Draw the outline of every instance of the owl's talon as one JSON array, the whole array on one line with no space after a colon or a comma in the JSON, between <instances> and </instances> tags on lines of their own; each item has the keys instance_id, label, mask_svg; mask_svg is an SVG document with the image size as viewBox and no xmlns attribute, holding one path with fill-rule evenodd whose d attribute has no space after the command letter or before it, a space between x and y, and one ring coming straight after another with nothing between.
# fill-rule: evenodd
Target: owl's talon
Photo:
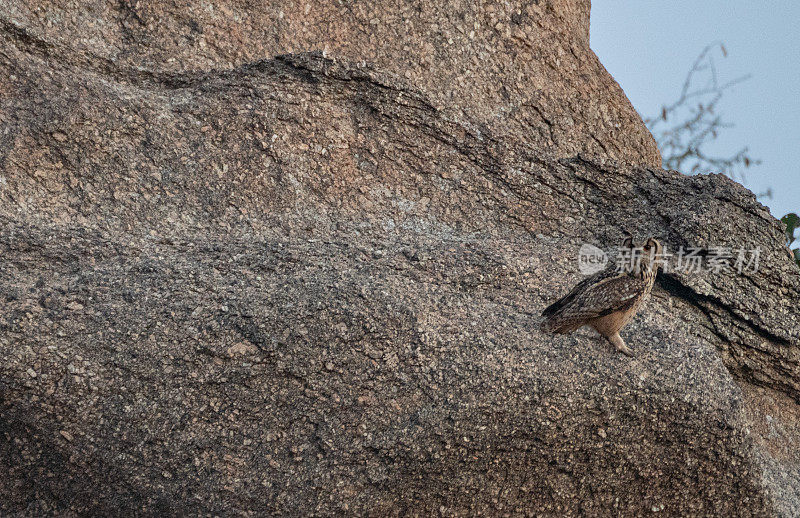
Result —
<instances>
[{"instance_id":1,"label":"owl's talon","mask_svg":"<svg viewBox=\"0 0 800 518\"><path fill-rule=\"evenodd\" d=\"M626 345L619 334L620 333L615 333L614 335L607 337L608 341L615 346L616 350L632 358L633 354L631 349Z\"/></svg>"},{"instance_id":2,"label":"owl's talon","mask_svg":"<svg viewBox=\"0 0 800 518\"><path fill-rule=\"evenodd\" d=\"M631 349L624 345L620 347L617 347L617 351L621 352L629 357L633 357L633 353Z\"/></svg>"}]
</instances>

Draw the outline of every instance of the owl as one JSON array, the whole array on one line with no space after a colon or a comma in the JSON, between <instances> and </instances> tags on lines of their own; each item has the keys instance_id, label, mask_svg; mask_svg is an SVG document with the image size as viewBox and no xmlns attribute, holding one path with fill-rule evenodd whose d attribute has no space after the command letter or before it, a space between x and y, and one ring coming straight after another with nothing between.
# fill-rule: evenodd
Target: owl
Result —
<instances>
[{"instance_id":1,"label":"owl","mask_svg":"<svg viewBox=\"0 0 800 518\"><path fill-rule=\"evenodd\" d=\"M632 238L628 237L622 243L617 265L611 264L604 270L585 279L575 286L569 293L546 308L542 313L544 320L541 325L542 330L549 333L568 334L584 326L591 326L611 343L620 352L632 357L632 352L619 335L619 331L631 320L643 304L651 291L663 256L663 249L661 243L653 237L648 238L640 247L635 246Z\"/></svg>"}]
</instances>

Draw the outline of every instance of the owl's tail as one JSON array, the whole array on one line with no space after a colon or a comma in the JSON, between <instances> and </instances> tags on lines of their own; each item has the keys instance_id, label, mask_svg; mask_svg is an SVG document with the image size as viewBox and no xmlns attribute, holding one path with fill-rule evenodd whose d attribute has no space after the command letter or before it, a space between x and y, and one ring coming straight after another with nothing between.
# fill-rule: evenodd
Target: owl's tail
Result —
<instances>
[{"instance_id":1,"label":"owl's tail","mask_svg":"<svg viewBox=\"0 0 800 518\"><path fill-rule=\"evenodd\" d=\"M543 321L540 324L540 328L543 332L558 334L568 334L575 331L583 325L583 322L569 318L565 319L561 314L557 313L545 317Z\"/></svg>"}]
</instances>

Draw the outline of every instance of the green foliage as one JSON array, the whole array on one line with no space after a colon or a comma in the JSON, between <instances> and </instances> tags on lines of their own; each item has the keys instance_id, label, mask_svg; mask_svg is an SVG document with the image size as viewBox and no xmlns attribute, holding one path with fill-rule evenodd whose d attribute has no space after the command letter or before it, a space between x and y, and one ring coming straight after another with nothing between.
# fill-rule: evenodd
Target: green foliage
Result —
<instances>
[{"instance_id":1,"label":"green foliage","mask_svg":"<svg viewBox=\"0 0 800 518\"><path fill-rule=\"evenodd\" d=\"M789 213L782 217L781 220L786 226L785 230L786 234L787 246L791 247L792 243L797 239L794 236L796 229L800 228L800 217L795 213ZM795 247L792 251L794 255L796 263L800 266L800 247Z\"/></svg>"}]
</instances>

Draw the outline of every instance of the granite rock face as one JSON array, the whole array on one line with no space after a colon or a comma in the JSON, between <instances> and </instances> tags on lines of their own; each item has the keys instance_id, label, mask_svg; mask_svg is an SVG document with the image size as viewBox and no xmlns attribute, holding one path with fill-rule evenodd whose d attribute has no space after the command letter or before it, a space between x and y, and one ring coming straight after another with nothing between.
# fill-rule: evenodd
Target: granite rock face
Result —
<instances>
[{"instance_id":1,"label":"granite rock face","mask_svg":"<svg viewBox=\"0 0 800 518\"><path fill-rule=\"evenodd\" d=\"M0 510L4 514L186 514L639 515L648 513L789 516L800 513L800 333L798 273L783 244L780 226L746 189L719 175L689 177L662 169L655 143L623 94L588 47L588 0L501 4L349 2L285 3L70 3L0 2L0 464ZM553 338L538 331L538 312L578 279L576 252L583 241L612 248L625 232L658 236L670 247L761 247L758 272L660 276L651 302L623 334L637 355L628 360L588 331Z\"/></svg>"}]
</instances>

